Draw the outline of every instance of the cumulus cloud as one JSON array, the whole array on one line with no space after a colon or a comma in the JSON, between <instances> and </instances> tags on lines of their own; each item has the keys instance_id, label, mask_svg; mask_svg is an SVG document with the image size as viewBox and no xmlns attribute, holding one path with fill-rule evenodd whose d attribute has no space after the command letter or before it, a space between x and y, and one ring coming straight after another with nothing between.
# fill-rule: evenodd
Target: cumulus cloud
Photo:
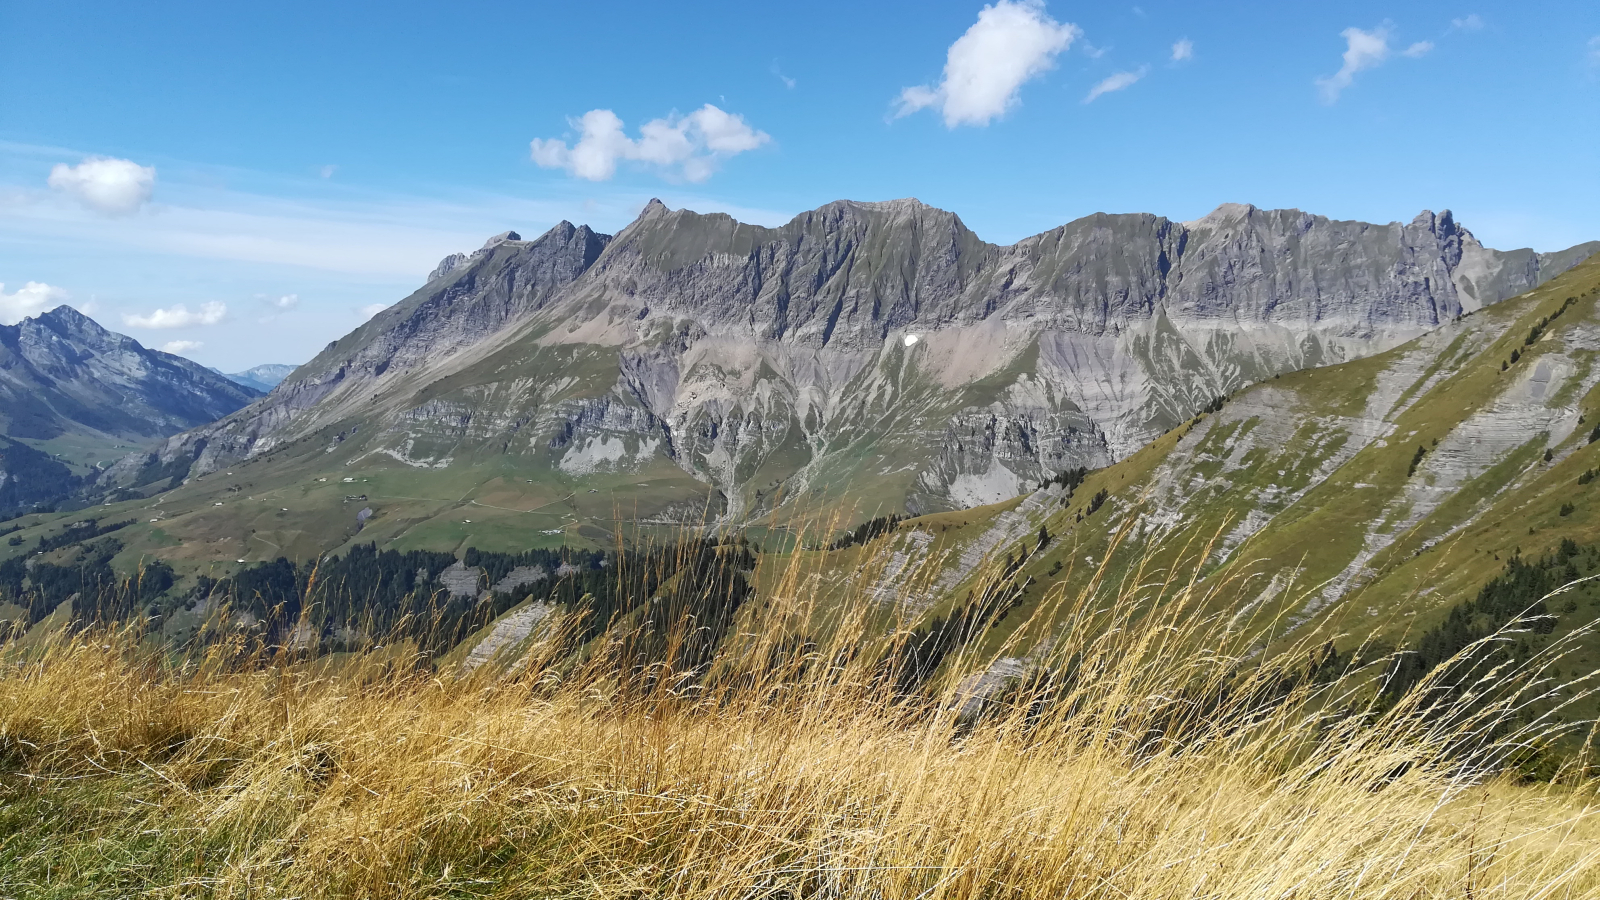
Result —
<instances>
[{"instance_id":1,"label":"cumulus cloud","mask_svg":"<svg viewBox=\"0 0 1600 900\"><path fill-rule=\"evenodd\" d=\"M1018 103L1021 85L1051 69L1057 55L1068 48L1083 32L1072 23L1058 23L1046 13L1042 0L1000 0L980 11L977 22L949 47L941 83L937 87L919 86L904 88L897 101L896 118L930 107L938 108L948 129L962 125L985 126Z\"/></svg>"},{"instance_id":2,"label":"cumulus cloud","mask_svg":"<svg viewBox=\"0 0 1600 900\"><path fill-rule=\"evenodd\" d=\"M1347 41L1347 48L1342 58L1344 64L1332 77L1317 79L1316 84L1320 90L1323 101L1330 104L1336 102L1343 90L1351 85L1358 72L1378 66L1388 58L1390 52L1388 44L1391 29L1386 25L1382 25L1370 32L1351 26L1340 33Z\"/></svg>"},{"instance_id":3,"label":"cumulus cloud","mask_svg":"<svg viewBox=\"0 0 1600 900\"><path fill-rule=\"evenodd\" d=\"M1171 60L1174 62L1182 62L1192 59L1194 47L1193 42L1189 39L1183 38L1173 44L1171 50Z\"/></svg>"},{"instance_id":4,"label":"cumulus cloud","mask_svg":"<svg viewBox=\"0 0 1600 900\"><path fill-rule=\"evenodd\" d=\"M269 297L264 298L264 302L269 306L275 309L283 311L291 310L297 306L299 301L297 294L290 294L280 296L275 298Z\"/></svg>"},{"instance_id":5,"label":"cumulus cloud","mask_svg":"<svg viewBox=\"0 0 1600 900\"><path fill-rule=\"evenodd\" d=\"M388 304L378 303L374 303L362 307L357 311L363 321L368 320L388 308Z\"/></svg>"},{"instance_id":6,"label":"cumulus cloud","mask_svg":"<svg viewBox=\"0 0 1600 900\"><path fill-rule=\"evenodd\" d=\"M160 349L164 352L175 354L182 354L188 351L198 349L203 346L203 342L190 340L173 340L162 345Z\"/></svg>"},{"instance_id":7,"label":"cumulus cloud","mask_svg":"<svg viewBox=\"0 0 1600 900\"><path fill-rule=\"evenodd\" d=\"M1433 50L1435 46L1433 42L1429 41L1419 41L1408 46L1401 54L1410 58L1420 58Z\"/></svg>"},{"instance_id":8,"label":"cumulus cloud","mask_svg":"<svg viewBox=\"0 0 1600 900\"><path fill-rule=\"evenodd\" d=\"M133 314L126 314L122 316L124 324L130 327L153 329L163 329L214 325L220 323L225 318L227 310L224 303L217 301L211 301L201 305L197 310L189 311L184 304L177 304L167 308L158 308L147 315Z\"/></svg>"},{"instance_id":9,"label":"cumulus cloud","mask_svg":"<svg viewBox=\"0 0 1600 900\"><path fill-rule=\"evenodd\" d=\"M118 216L136 213L152 196L156 173L153 167L141 166L129 160L92 156L73 166L58 164L53 166L47 182L50 187L72 197L85 206L106 215Z\"/></svg>"},{"instance_id":10,"label":"cumulus cloud","mask_svg":"<svg viewBox=\"0 0 1600 900\"><path fill-rule=\"evenodd\" d=\"M709 103L688 115L652 120L641 125L638 139L628 137L622 121L612 110L594 109L570 123L581 135L571 147L562 139L534 139L531 143L531 159L541 167L565 169L570 175L590 181L605 181L614 176L619 161L630 160L650 164L669 174L691 182L703 182L713 174L723 159L761 147L772 140L767 133L751 128L740 115L729 113Z\"/></svg>"},{"instance_id":11,"label":"cumulus cloud","mask_svg":"<svg viewBox=\"0 0 1600 900\"><path fill-rule=\"evenodd\" d=\"M1481 30L1484 26L1484 21L1478 14L1474 13L1461 18L1452 19L1451 24L1451 28L1455 30L1473 31Z\"/></svg>"},{"instance_id":12,"label":"cumulus cloud","mask_svg":"<svg viewBox=\"0 0 1600 900\"><path fill-rule=\"evenodd\" d=\"M1084 99L1085 104L1090 103L1104 94L1122 90L1132 85L1144 77L1148 72L1148 66L1141 66L1138 70L1118 72L1111 75L1092 87Z\"/></svg>"},{"instance_id":13,"label":"cumulus cloud","mask_svg":"<svg viewBox=\"0 0 1600 900\"><path fill-rule=\"evenodd\" d=\"M0 324L13 325L25 318L37 315L65 303L69 296L66 290L43 283L30 281L15 292L8 294L4 291L5 285L0 282Z\"/></svg>"}]
</instances>

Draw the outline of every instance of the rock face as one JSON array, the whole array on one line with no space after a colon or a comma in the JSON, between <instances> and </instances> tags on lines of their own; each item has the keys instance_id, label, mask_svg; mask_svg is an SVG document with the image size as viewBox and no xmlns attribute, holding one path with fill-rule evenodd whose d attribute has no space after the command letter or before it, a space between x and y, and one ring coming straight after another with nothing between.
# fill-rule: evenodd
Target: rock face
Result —
<instances>
[{"instance_id":1,"label":"rock face","mask_svg":"<svg viewBox=\"0 0 1600 900\"><path fill-rule=\"evenodd\" d=\"M0 326L0 411L7 437L48 439L73 430L136 440L170 435L227 416L262 395L185 358L144 347L131 338L108 331L69 306L62 306L12 326Z\"/></svg>"},{"instance_id":2,"label":"rock face","mask_svg":"<svg viewBox=\"0 0 1600 900\"><path fill-rule=\"evenodd\" d=\"M1089 216L1007 247L984 243L953 214L908 199L881 203L835 202L771 229L652 203L614 239L564 222L533 242L502 234L467 258L447 257L424 288L330 346L264 400L220 422L168 441L163 458L198 454L196 473L324 435L416 466L449 467L490 453L567 480L632 471L663 457L722 492L730 520L750 519L786 497L845 500L862 509L927 511L1003 500L1065 466L1101 466L1126 455L1223 394L1276 374L1371 355L1535 286L1600 249L1600 242L1553 254L1485 249L1446 212L1382 226L1230 204L1186 224L1144 214Z\"/></svg>"}]
</instances>

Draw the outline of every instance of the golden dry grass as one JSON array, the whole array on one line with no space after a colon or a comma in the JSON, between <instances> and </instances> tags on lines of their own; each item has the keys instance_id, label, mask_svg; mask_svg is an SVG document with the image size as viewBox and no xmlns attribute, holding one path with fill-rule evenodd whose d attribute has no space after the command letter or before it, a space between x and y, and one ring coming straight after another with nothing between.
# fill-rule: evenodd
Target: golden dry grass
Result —
<instances>
[{"instance_id":1,"label":"golden dry grass","mask_svg":"<svg viewBox=\"0 0 1600 900\"><path fill-rule=\"evenodd\" d=\"M1307 679L1302 650L1259 660L1260 637L1199 617L1207 602L1191 585L1155 583L1159 615L1137 615L1133 588L1057 598L1043 621L1067 622L1035 669L1053 674L973 715L965 692L988 660L953 659L928 691L894 692L850 609L828 639L790 656L772 652L792 623L813 617L797 591L765 604L708 679L686 679L667 661L629 675L614 651L626 636L603 638L577 667L559 648L560 623L511 670L457 678L398 657L359 657L336 669L265 660L243 673L212 658L183 666L155 656L129 632L62 635L5 664L0 684L0 897L525 897L1242 898L1572 898L1600 896L1600 827L1589 782L1518 785L1494 766L1543 733L1539 722L1517 724L1512 711L1526 693L1424 719L1400 709L1361 714L1370 669Z\"/></svg>"}]
</instances>

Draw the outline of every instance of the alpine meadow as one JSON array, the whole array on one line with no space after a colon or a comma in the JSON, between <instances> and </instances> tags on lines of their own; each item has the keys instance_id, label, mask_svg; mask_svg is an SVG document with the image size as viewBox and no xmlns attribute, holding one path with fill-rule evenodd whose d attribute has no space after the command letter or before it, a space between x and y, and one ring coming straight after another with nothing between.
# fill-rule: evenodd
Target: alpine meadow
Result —
<instances>
[{"instance_id":1,"label":"alpine meadow","mask_svg":"<svg viewBox=\"0 0 1600 900\"><path fill-rule=\"evenodd\" d=\"M1439 11L1399 1L1347 9L1074 8L1041 0L779 9L404 3L194 10L92 3L69 12L27 0L0 11L17 52L0 70L0 515L0 898L1066 898L1070 900L1573 900L1600 897L1600 129L1600 14L1583 4Z\"/></svg>"}]
</instances>

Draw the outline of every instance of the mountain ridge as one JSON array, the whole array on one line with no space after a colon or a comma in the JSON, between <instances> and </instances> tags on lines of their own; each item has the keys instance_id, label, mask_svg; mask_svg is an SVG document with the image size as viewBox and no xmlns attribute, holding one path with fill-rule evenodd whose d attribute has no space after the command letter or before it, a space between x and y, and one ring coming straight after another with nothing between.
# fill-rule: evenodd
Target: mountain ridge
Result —
<instances>
[{"instance_id":1,"label":"mountain ridge","mask_svg":"<svg viewBox=\"0 0 1600 900\"><path fill-rule=\"evenodd\" d=\"M0 412L7 436L42 440L57 437L69 431L84 430L120 438L143 439L162 437L219 419L260 396L260 392L236 384L183 357L145 347L132 338L109 331L70 306L63 305L10 326L0 326Z\"/></svg>"},{"instance_id":2,"label":"mountain ridge","mask_svg":"<svg viewBox=\"0 0 1600 900\"><path fill-rule=\"evenodd\" d=\"M1121 459L1220 395L1276 374L1370 355L1531 287L1600 248L1599 242L1549 254L1488 250L1447 211L1380 226L1234 204L1187 225L1149 214L1094 214L1006 246L984 243L952 213L906 199L876 203L836 200L774 229L652 203L615 237L563 222L532 242L501 236L319 354L262 402L166 443L161 459L193 458L196 475L276 451L330 428L366 450L410 466L447 467L468 456L514 456L560 480L639 469L661 457L720 494L723 516L747 521L773 510L777 494L838 500L850 492L914 512L990 503L1060 469ZM586 359L582 377L568 376L575 354Z\"/></svg>"},{"instance_id":3,"label":"mountain ridge","mask_svg":"<svg viewBox=\"0 0 1600 900\"><path fill-rule=\"evenodd\" d=\"M265 394L291 374L298 366L294 365L269 363L255 366L241 372L223 373L226 378Z\"/></svg>"}]
</instances>

